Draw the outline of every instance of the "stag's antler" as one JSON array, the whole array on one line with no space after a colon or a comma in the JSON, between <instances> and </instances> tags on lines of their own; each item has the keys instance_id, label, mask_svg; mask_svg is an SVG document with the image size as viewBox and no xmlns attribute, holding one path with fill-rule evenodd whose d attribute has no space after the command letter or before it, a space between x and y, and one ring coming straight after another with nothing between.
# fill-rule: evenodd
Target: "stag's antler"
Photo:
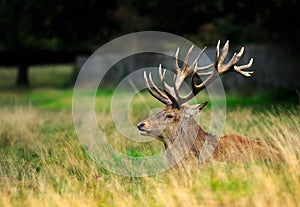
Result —
<instances>
[{"instance_id":1,"label":"stag's antler","mask_svg":"<svg viewBox=\"0 0 300 207\"><path fill-rule=\"evenodd\" d=\"M149 81L147 75L145 70L144 77L148 90L150 94L163 103L167 105L171 105L174 107L179 107L187 102L207 86L213 82L217 77L227 72L234 71L248 77L254 72L252 71L244 71L252 66L253 58L251 58L248 64L239 66L234 65L241 59L244 51L244 47L241 48L239 52L234 54L228 63L225 64L224 62L228 54L229 45L229 41L226 42L222 50L222 54L220 55L219 45L220 47L220 41L218 41L216 49L216 54L214 63L206 66L199 67L197 64L198 61L202 56L206 48L203 49L194 61L189 67L188 65L188 61L192 52L194 45L190 48L184 60L182 68L179 68L178 61L179 47L175 54L175 67L176 73L174 76L174 85L172 86L168 85L165 80L166 69L162 69L161 65L159 65L159 74L161 83L163 88L163 92L155 85L152 79L151 73L149 73ZM192 77L192 91L186 95L182 97L179 94L179 90L183 82L190 77ZM203 77L207 77L201 84L197 85L195 81L196 76L198 78ZM202 71L213 67L214 65L215 69L207 72ZM151 84L155 91L155 93L150 86L149 82L150 79Z\"/></svg>"}]
</instances>

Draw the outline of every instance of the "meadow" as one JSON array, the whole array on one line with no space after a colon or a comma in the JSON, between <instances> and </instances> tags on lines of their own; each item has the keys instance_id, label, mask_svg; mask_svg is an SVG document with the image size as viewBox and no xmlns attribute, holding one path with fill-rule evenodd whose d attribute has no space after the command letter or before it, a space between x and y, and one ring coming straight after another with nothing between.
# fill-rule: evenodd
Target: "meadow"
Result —
<instances>
[{"instance_id":1,"label":"meadow","mask_svg":"<svg viewBox=\"0 0 300 207\"><path fill-rule=\"evenodd\" d=\"M238 206L300 206L300 122L298 97L288 99L278 92L262 92L248 96L240 96L228 92L227 101L227 114L224 134L237 134L251 138L264 140L274 143L282 152L284 156L284 161L280 163L252 162L240 164L220 163L197 165L191 165L182 170L172 169L156 175L139 178L122 176L111 173L91 159L79 142L74 129L72 118L72 99L73 89L70 85L70 80L72 76L72 67L68 65L38 67L30 68L31 88L18 88L14 87L16 71L12 69L0 69L0 206L80 206ZM111 97L113 91L108 89L97 92L96 101L102 104L96 107L97 119L102 121L102 129L110 136L111 144L124 153L137 157L147 156L163 149L161 142L155 141L148 143L135 143L125 140L116 130L109 111L110 105L108 101ZM150 109L154 107L163 107L146 93L141 94L147 102L147 107L138 101L132 109L132 122L137 123L147 117ZM207 126L206 118L209 114L209 106L201 116L201 125Z\"/></svg>"}]
</instances>

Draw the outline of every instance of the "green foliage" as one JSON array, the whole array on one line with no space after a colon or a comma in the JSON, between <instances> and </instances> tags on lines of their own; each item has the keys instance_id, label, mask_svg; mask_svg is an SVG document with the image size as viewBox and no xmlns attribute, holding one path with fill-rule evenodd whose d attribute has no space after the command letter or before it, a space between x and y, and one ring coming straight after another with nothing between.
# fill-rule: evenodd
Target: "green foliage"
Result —
<instances>
[{"instance_id":1,"label":"green foliage","mask_svg":"<svg viewBox=\"0 0 300 207\"><path fill-rule=\"evenodd\" d=\"M83 0L75 1L41 1L12 0L0 2L0 30L5 32L0 33L0 51L14 51L22 54L27 50L43 51L47 50L54 51L90 51L101 44L118 35L144 30L157 30L169 32L185 36L197 35L203 40L207 40L206 44L215 44L215 38L229 39L236 43L254 41L274 41L289 42L299 36L299 28L294 27L292 32L285 32L291 29L288 23L293 19L297 19L298 1L270 0L262 1L258 3L250 0L231 3L224 0L202 1L188 0L175 2L170 0L162 1L157 0L145 2L140 0L118 1L110 1L105 4L100 1L87 1ZM213 36L213 39L209 39L208 35Z\"/></svg>"},{"instance_id":2,"label":"green foliage","mask_svg":"<svg viewBox=\"0 0 300 207\"><path fill-rule=\"evenodd\" d=\"M83 51L89 49L95 40L99 44L104 38L108 38L106 35L107 30L113 23L109 13L115 6L115 2L110 0L110 4L103 4L97 1L85 1L81 0L77 1L40 1L13 0L9 1L2 1L0 7L0 27L1 31L5 31L0 34L0 49L9 51L20 50L26 50L45 51L43 50L60 51Z\"/></svg>"}]
</instances>

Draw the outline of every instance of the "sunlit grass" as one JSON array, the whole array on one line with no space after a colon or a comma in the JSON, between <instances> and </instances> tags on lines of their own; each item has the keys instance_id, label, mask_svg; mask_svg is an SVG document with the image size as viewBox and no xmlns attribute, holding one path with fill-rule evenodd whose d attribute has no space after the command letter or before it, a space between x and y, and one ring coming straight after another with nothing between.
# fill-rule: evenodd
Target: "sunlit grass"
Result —
<instances>
[{"instance_id":1,"label":"sunlit grass","mask_svg":"<svg viewBox=\"0 0 300 207\"><path fill-rule=\"evenodd\" d=\"M299 136L300 132L299 105L291 103L287 106L270 104L266 101L263 106L253 103L246 103L238 104L238 99L231 96L235 103L229 106L224 130L224 134L237 134L254 139L266 140L275 144L284 153L285 163L261 163L257 162L240 164L218 163L198 165L190 165L183 169L172 169L157 175L141 178L133 178L116 175L92 161L80 143L74 130L72 119L72 88L63 89L58 87L51 88L47 86L19 90L15 88L1 91L0 100L0 206L122 206L299 206L300 184L300 145ZM163 145L155 140L148 143L139 143L131 141L122 136L115 127L111 114L110 102L112 90L98 91L96 99L96 114L100 129L108 135L112 146L123 153L135 157L149 156L163 150ZM135 96L129 106L129 119L134 125L147 117L152 109L164 107L146 93ZM207 128L209 122L210 112L209 107L201 112L200 124ZM200 96L200 100L206 100L205 96Z\"/></svg>"},{"instance_id":2,"label":"sunlit grass","mask_svg":"<svg viewBox=\"0 0 300 207\"><path fill-rule=\"evenodd\" d=\"M258 139L266 139L278 145L283 151L286 157L287 164L269 165L261 163L241 165L218 163L212 166L191 166L182 172L171 170L155 176L143 178L130 178L115 175L99 166L90 159L80 144L74 132L71 113L67 110L47 110L28 105L7 107L1 108L0 147L0 202L3 207L11 205L18 206L88 206L92 205L117 206L180 206L184 205L195 206L211 205L216 206L266 206L299 205L298 197L300 193L299 146L299 116L297 107L292 108L288 111L276 110L257 114L253 108L230 110L227 116L227 121L224 133L236 133ZM153 141L152 145L145 146L124 141L123 137L116 135L113 127L102 128L112 135L113 142L125 145L120 149L132 156L147 156L146 150L161 149L161 143ZM100 113L98 118L104 119L107 115L108 126L110 121L109 114ZM135 114L136 119L143 119L144 115ZM241 120L241 116L247 117Z\"/></svg>"}]
</instances>

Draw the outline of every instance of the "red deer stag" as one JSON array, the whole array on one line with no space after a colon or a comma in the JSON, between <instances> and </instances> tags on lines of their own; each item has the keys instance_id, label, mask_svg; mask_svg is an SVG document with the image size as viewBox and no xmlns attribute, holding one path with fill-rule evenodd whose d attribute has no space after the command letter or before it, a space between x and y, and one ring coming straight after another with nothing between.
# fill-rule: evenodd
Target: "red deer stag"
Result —
<instances>
[{"instance_id":1,"label":"red deer stag","mask_svg":"<svg viewBox=\"0 0 300 207\"><path fill-rule=\"evenodd\" d=\"M192 156L200 161L203 158L201 154L204 149L204 146L213 147L212 159L219 161L238 162L246 162L251 160L251 158L258 159L272 159L274 154L278 154L278 150L272 144L257 140L253 140L237 135L228 135L221 137L214 136L207 133L201 128L192 117L206 106L207 102L196 105L189 105L188 102L190 100L219 76L230 71L234 71L248 77L254 72L252 71L244 71L252 66L253 61L252 57L247 65L236 66L236 64L241 58L244 51L244 47L237 53L235 53L228 63L223 63L228 54L229 42L227 41L224 46L221 53L219 49L220 41L217 42L216 53L214 63L206 66L200 67L196 64L204 53L205 47L189 67L188 61L194 46L190 48L184 60L182 68L178 64L178 59L179 47L175 55L175 72L173 86L166 83L166 69L162 69L160 64L159 69L159 73L162 89L161 89L153 82L151 72L148 77L145 70L144 77L147 88L151 95L166 105L164 109L156 114L141 122L137 126L140 134L144 135L151 136L163 142L166 151L174 145L175 141L179 139L181 140L178 146L183 149L187 149L188 154L187 157ZM191 77L192 83L192 89L187 95L183 96L179 95L179 90L185 80ZM204 81L199 84L195 83L195 78L207 77ZM216 69L208 72L202 72L213 67ZM174 158L175 154L169 154L168 159ZM205 141L209 145L204 145Z\"/></svg>"}]
</instances>

